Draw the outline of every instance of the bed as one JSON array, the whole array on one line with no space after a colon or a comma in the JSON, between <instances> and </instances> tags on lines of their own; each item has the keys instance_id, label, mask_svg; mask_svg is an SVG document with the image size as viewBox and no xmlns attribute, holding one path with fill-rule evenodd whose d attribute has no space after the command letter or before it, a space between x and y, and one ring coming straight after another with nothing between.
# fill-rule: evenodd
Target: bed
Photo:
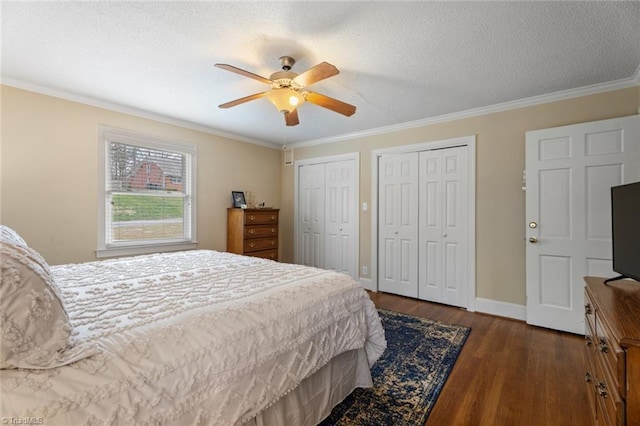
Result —
<instances>
[{"instance_id":1,"label":"bed","mask_svg":"<svg viewBox=\"0 0 640 426\"><path fill-rule=\"evenodd\" d=\"M355 388L372 386L370 368L387 346L378 313L363 288L348 276L330 271L207 250L157 254L76 264L50 266L11 229L2 226L0 243L2 271L0 325L2 330L0 418L49 425L201 424L206 425L315 425Z\"/></svg>"}]
</instances>

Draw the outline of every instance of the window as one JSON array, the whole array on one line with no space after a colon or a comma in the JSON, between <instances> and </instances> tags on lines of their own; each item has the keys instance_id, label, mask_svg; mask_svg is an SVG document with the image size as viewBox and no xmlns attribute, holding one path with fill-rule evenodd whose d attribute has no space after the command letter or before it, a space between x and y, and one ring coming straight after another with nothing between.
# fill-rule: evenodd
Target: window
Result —
<instances>
[{"instance_id":1,"label":"window","mask_svg":"<svg viewBox=\"0 0 640 426\"><path fill-rule=\"evenodd\" d=\"M100 127L99 132L99 179L100 191L99 208L98 257L137 254L195 248L195 145L167 141L122 130Z\"/></svg>"}]
</instances>

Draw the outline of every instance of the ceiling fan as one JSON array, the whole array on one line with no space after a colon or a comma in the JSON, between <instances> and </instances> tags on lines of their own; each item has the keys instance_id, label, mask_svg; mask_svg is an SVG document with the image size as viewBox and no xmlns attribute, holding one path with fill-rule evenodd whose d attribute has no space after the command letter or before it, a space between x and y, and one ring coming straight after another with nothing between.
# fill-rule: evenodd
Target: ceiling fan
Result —
<instances>
[{"instance_id":1,"label":"ceiling fan","mask_svg":"<svg viewBox=\"0 0 640 426\"><path fill-rule=\"evenodd\" d=\"M295 126L299 123L297 107L306 101L347 116L354 115L356 107L333 98L307 90L308 86L338 74L340 70L325 61L299 74L290 71L296 60L288 56L279 57L282 70L274 73L268 79L261 76L227 64L215 64L216 67L248 77L270 85L271 90L247 96L219 105L220 108L228 108L263 97L267 97L285 117L286 126Z\"/></svg>"}]
</instances>

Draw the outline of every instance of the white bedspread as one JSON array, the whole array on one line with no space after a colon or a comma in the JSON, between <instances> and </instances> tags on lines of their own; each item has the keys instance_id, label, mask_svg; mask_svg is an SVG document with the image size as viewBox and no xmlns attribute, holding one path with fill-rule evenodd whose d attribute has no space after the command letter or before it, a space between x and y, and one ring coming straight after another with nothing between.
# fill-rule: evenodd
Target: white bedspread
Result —
<instances>
[{"instance_id":1,"label":"white bedspread","mask_svg":"<svg viewBox=\"0 0 640 426\"><path fill-rule=\"evenodd\" d=\"M0 370L1 394L0 416L4 418L41 418L44 425L214 424L229 425L241 423L272 404L336 355L352 349L365 347L370 365L376 361L387 345L376 309L361 286L345 275L334 272L211 251L200 250L51 267L54 277L63 289L63 300L74 330L73 351L87 350L95 354L67 366L46 370Z\"/></svg>"}]
</instances>

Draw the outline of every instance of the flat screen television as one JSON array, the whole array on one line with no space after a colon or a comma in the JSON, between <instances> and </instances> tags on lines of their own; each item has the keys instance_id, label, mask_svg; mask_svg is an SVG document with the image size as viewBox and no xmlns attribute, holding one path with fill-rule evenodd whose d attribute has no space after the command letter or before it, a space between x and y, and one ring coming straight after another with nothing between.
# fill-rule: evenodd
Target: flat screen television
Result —
<instances>
[{"instance_id":1,"label":"flat screen television","mask_svg":"<svg viewBox=\"0 0 640 426\"><path fill-rule=\"evenodd\" d=\"M626 278L630 278L640 281L640 182L617 186L611 187L612 235L613 261L613 270L621 276L606 280L605 282Z\"/></svg>"}]
</instances>

